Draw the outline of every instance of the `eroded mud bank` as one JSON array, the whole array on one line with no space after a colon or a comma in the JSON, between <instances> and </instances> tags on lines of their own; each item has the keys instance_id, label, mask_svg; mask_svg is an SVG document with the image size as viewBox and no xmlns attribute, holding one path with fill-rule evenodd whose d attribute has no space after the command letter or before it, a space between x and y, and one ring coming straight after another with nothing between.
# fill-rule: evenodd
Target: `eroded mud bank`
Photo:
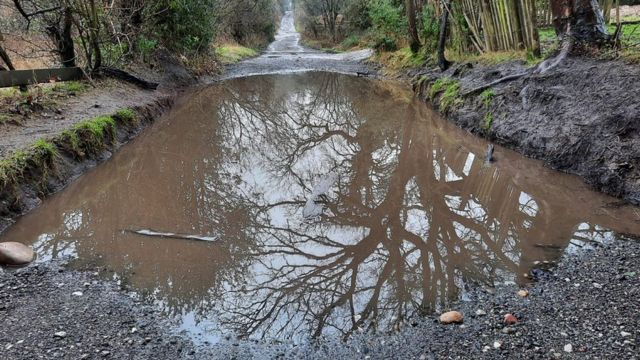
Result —
<instances>
[{"instance_id":1,"label":"eroded mud bank","mask_svg":"<svg viewBox=\"0 0 640 360\"><path fill-rule=\"evenodd\" d=\"M560 66L545 74L525 77L514 81L502 83L491 88L465 97L465 92L505 76L522 72L526 64L510 63L493 66L462 64L442 73L438 71L414 71L414 88L420 96L433 102L448 119L462 128L533 158L542 160L554 169L579 175L596 190L612 195L634 204L640 203L640 68L620 61L608 61L586 58L569 58Z\"/></svg>"}]
</instances>

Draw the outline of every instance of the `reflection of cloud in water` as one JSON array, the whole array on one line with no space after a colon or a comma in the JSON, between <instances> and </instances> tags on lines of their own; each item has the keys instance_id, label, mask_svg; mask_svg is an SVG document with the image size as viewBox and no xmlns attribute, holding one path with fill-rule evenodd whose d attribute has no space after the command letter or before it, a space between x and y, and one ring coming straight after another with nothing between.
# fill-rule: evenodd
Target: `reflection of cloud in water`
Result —
<instances>
[{"instance_id":1,"label":"reflection of cloud in water","mask_svg":"<svg viewBox=\"0 0 640 360\"><path fill-rule=\"evenodd\" d=\"M175 109L172 116L19 223L5 235L31 242L47 259L72 254L83 262L104 264L168 312L180 316L182 328L195 333L205 331L217 334L234 331L243 336L293 338L331 334L347 335L356 330L387 330L401 325L408 317L431 313L475 285L492 286L496 281L521 280L536 261L556 260L567 245L571 251L613 238L607 229L628 232L638 231L627 208L605 209L606 197L586 192L575 179L544 170L537 164L505 152L496 166L487 166L479 155L486 145L439 121L428 108L408 100L401 91L370 81L329 74L307 74L293 76L240 79L195 93L190 101ZM216 236L216 243L187 242L176 239L148 239L122 229L153 229L162 232ZM308 216L310 199L317 208ZM579 198L581 207L572 205Z\"/></svg>"}]
</instances>

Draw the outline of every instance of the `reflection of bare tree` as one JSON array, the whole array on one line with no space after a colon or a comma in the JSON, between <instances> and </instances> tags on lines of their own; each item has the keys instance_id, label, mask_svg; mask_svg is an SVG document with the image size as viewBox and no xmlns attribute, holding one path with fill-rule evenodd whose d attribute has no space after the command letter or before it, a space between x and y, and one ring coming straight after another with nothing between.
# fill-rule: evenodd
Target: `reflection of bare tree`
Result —
<instances>
[{"instance_id":1,"label":"reflection of bare tree","mask_svg":"<svg viewBox=\"0 0 640 360\"><path fill-rule=\"evenodd\" d=\"M526 274L537 256L544 256L545 241L562 248L566 246L584 214L564 214L564 207L548 201L542 206L531 196L514 187L509 176L483 166L483 162L468 151L460 151L456 143L446 143L435 123L421 121L415 112L424 110L412 104L401 105L389 96L380 98L366 92L380 89L332 75L317 75L312 88L264 104L257 98L248 102L236 93L223 103L220 112L231 119L229 133L236 134L235 141L260 153L265 160L266 183L288 189L282 197L263 199L260 235L261 248L254 255L258 262L254 268L255 276L246 285L229 288L219 315L223 323L246 335L275 336L296 334L301 328L311 327L313 336L320 336L325 331L336 331L346 335L360 328L398 327L409 315L430 313L459 295L459 289L468 283L491 285L506 274ZM313 182L327 173L340 174L334 194L324 198L325 213L319 218L305 222L300 214ZM376 104L358 102L370 98L382 99ZM286 219L286 226L275 223L273 217ZM391 123L384 119L385 114L401 120ZM551 231L555 238L539 238ZM251 134L248 139L242 139L243 134Z\"/></svg>"}]
</instances>

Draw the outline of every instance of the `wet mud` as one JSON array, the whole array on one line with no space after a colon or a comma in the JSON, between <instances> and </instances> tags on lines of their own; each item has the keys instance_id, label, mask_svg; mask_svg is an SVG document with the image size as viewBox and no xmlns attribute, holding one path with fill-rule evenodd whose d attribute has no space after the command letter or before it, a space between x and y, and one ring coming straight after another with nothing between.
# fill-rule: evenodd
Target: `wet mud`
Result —
<instances>
[{"instance_id":1,"label":"wet mud","mask_svg":"<svg viewBox=\"0 0 640 360\"><path fill-rule=\"evenodd\" d=\"M594 189L614 196L636 205L640 204L640 103L637 98L640 93L640 67L619 61L608 61L582 57L568 58L558 67L543 75L536 75L497 85L491 90L494 94L488 103L478 94L459 99L464 103L447 111L446 117L460 127L533 158L543 160L550 168L579 175ZM439 77L448 76L461 82L461 93L507 75L523 72L524 64L508 63L496 66L462 64L443 74L438 72L417 73L417 78L427 79L415 88L424 97L428 97L431 84ZM488 117L492 118L491 125L487 126ZM436 98L435 105L439 104L441 98Z\"/></svg>"}]
</instances>

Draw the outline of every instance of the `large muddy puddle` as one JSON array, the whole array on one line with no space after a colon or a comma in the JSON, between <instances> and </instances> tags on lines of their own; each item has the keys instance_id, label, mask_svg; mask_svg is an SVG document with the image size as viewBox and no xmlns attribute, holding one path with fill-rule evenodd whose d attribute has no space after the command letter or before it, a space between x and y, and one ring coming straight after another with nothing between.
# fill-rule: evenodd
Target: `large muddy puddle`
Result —
<instances>
[{"instance_id":1,"label":"large muddy puddle","mask_svg":"<svg viewBox=\"0 0 640 360\"><path fill-rule=\"evenodd\" d=\"M496 163L487 164L484 159L487 143L445 123L429 108L412 99L410 91L392 84L326 72L235 79L189 93L169 114L107 162L94 169L8 229L1 240L20 241L34 246L42 260L70 257L79 268L100 266L174 317L181 328L196 337L213 343L226 336L302 341L313 336L346 336L355 331L385 331L399 327L408 318L434 313L456 299L471 301L466 291L473 286L492 287L512 281L523 284L532 270L572 252L616 239L616 233L640 233L639 208L619 206L617 200L589 191L578 179L543 168L540 164L503 149L496 149Z\"/></svg>"}]
</instances>

